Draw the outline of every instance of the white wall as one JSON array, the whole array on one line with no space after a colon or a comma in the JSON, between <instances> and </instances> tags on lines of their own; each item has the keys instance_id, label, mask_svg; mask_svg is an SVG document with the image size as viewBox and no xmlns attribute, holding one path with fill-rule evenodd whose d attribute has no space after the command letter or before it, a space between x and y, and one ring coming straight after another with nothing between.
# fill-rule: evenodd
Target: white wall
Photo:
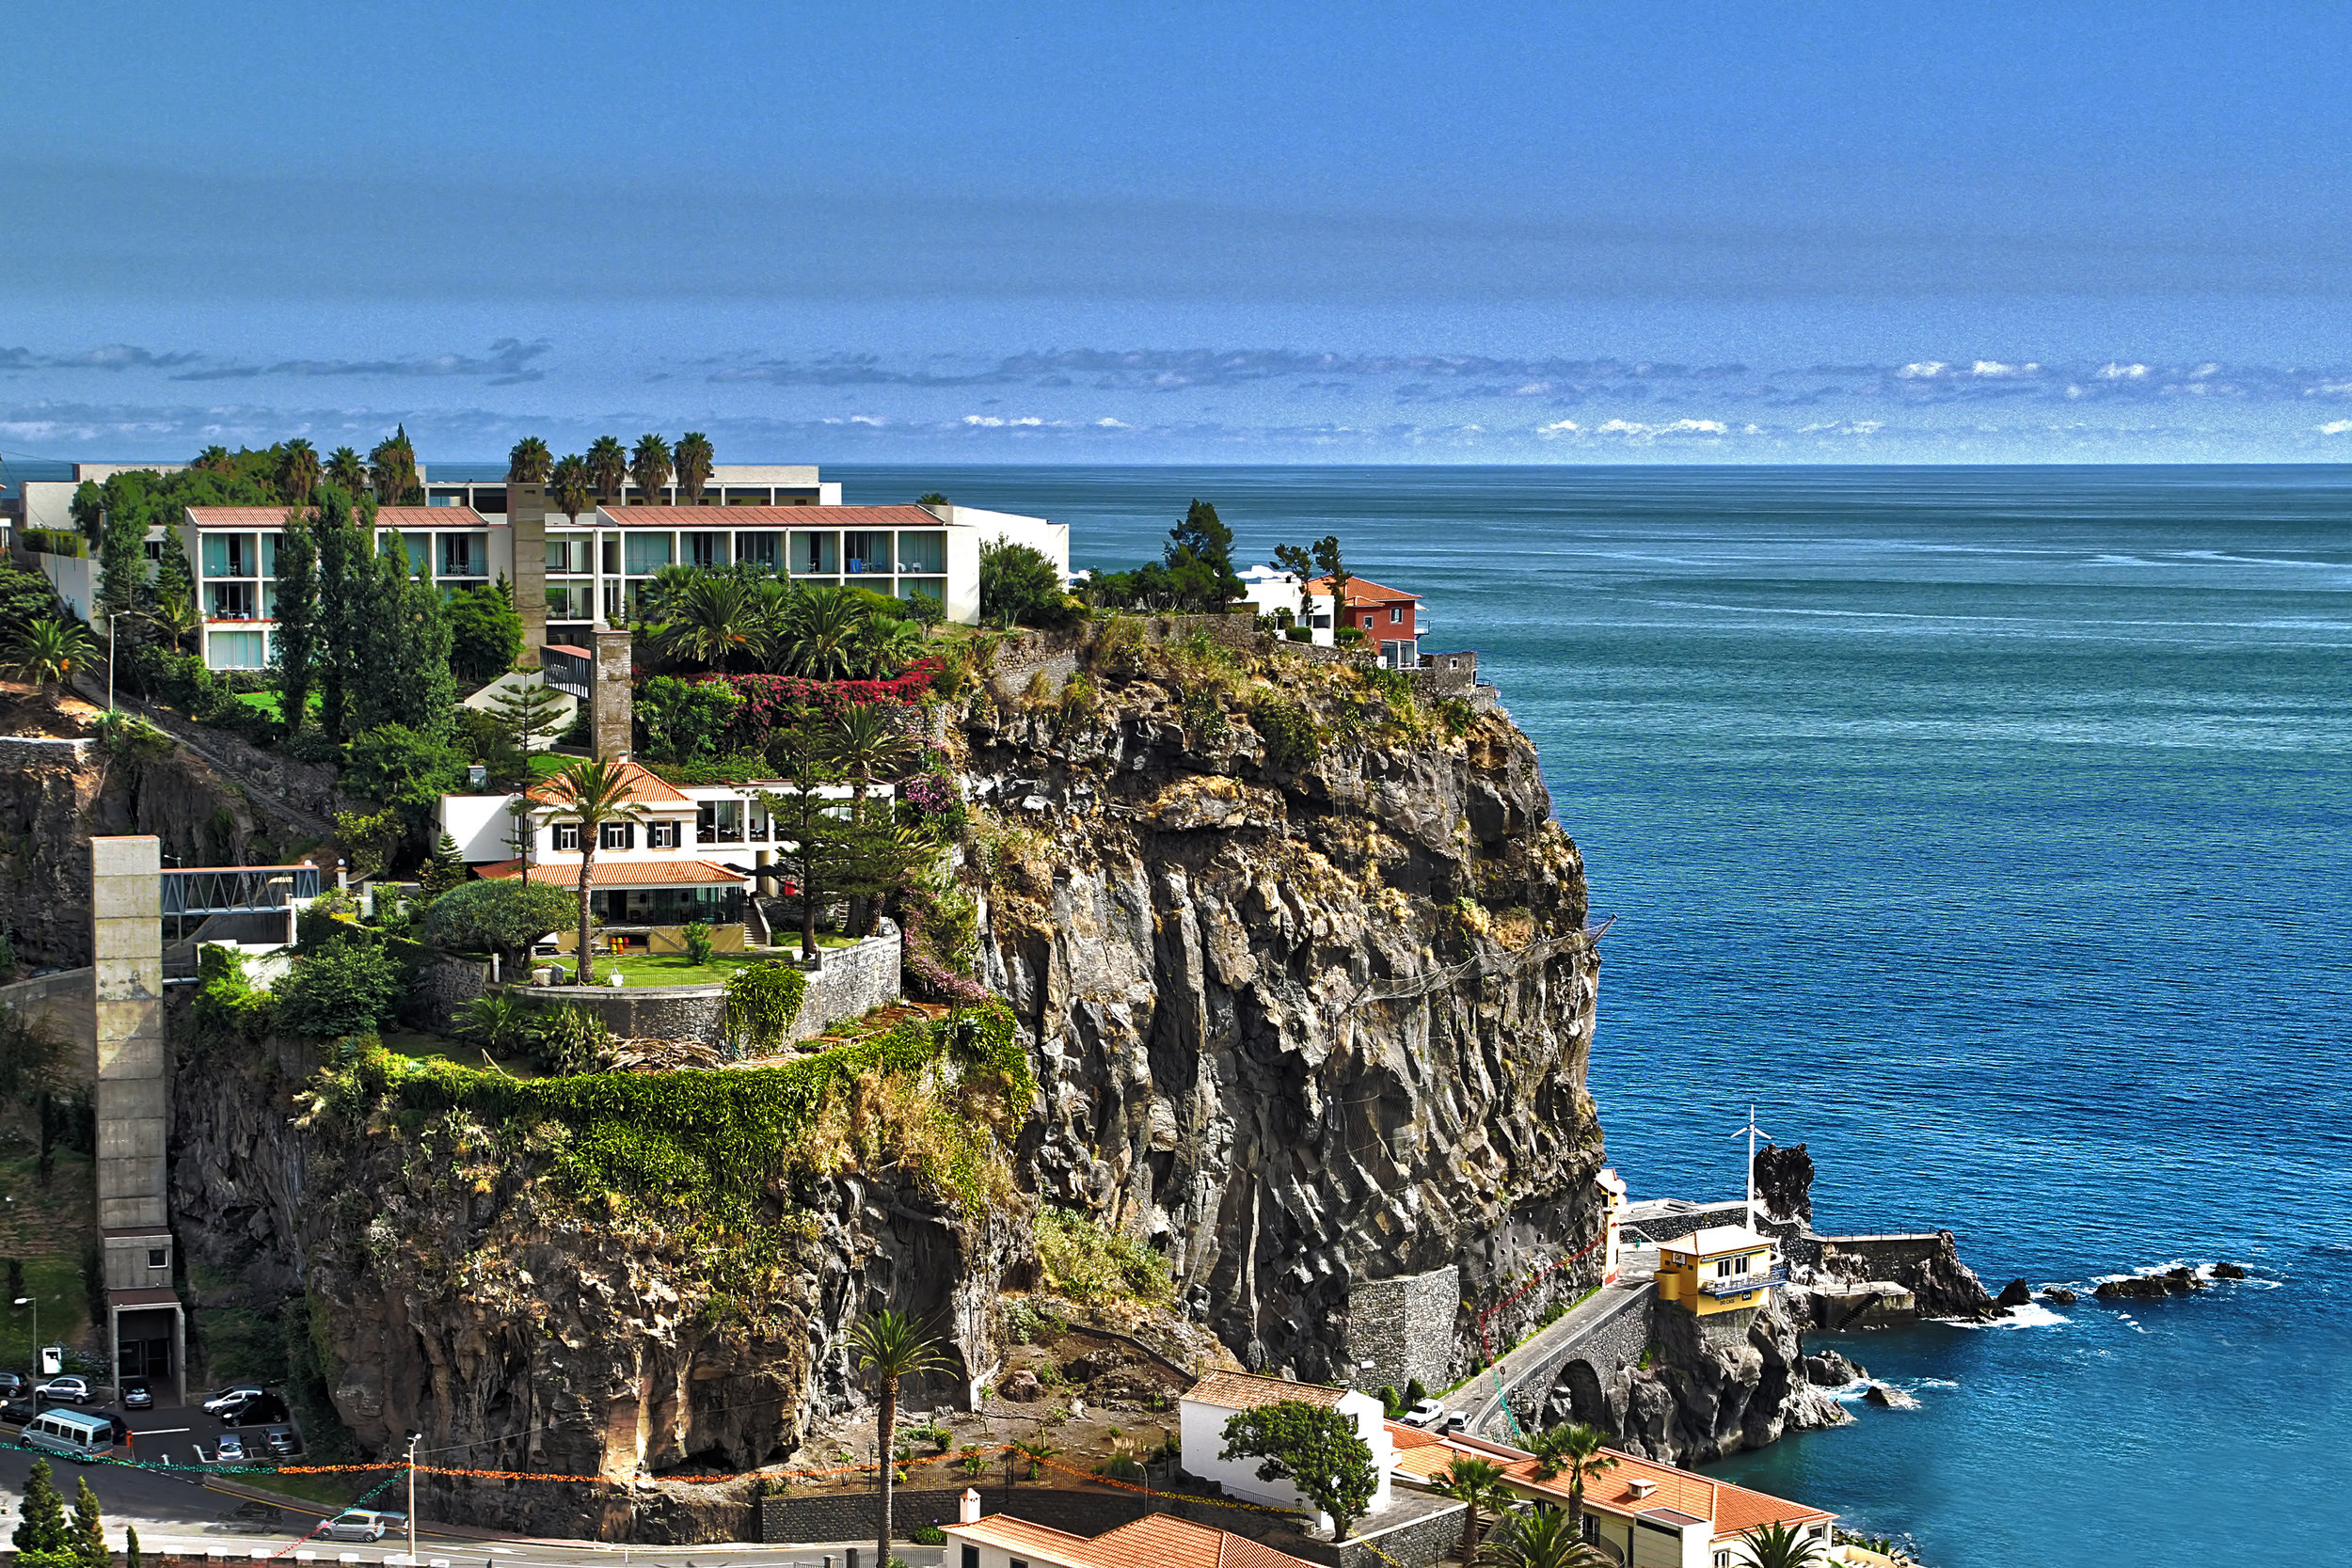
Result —
<instances>
[{"instance_id":1,"label":"white wall","mask_svg":"<svg viewBox=\"0 0 2352 1568\"><path fill-rule=\"evenodd\" d=\"M974 529L982 544L1001 538L1037 549L1054 563L1066 581L1070 572L1070 526L1041 518L964 506L947 506L935 509L953 529Z\"/></svg>"},{"instance_id":2,"label":"white wall","mask_svg":"<svg viewBox=\"0 0 2352 1568\"><path fill-rule=\"evenodd\" d=\"M1181 1464L1187 1473L1220 1485L1230 1496L1282 1508L1304 1509L1310 1506L1289 1481L1261 1480L1256 1472L1261 1460L1221 1460L1225 1425L1236 1411L1189 1399L1180 1401ZM1385 1425L1385 1411L1375 1397L1352 1390L1339 1401L1338 1410L1352 1418L1358 1433L1372 1449L1372 1462L1379 1482L1367 1513L1384 1512L1391 1500L1394 1451Z\"/></svg>"},{"instance_id":3,"label":"white wall","mask_svg":"<svg viewBox=\"0 0 2352 1568\"><path fill-rule=\"evenodd\" d=\"M516 858L512 846L513 819L506 809L512 796L443 796L439 804L440 829L455 842L461 859L473 863L502 862Z\"/></svg>"}]
</instances>

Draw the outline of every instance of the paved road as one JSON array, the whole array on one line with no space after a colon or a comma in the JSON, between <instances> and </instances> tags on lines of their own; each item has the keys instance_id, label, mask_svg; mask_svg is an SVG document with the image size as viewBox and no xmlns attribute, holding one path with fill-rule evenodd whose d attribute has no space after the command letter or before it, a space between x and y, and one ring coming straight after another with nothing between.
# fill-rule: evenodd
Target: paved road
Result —
<instances>
[{"instance_id":1,"label":"paved road","mask_svg":"<svg viewBox=\"0 0 2352 1568\"><path fill-rule=\"evenodd\" d=\"M1492 1440L1509 1441L1509 1427L1502 1418L1504 1393L1544 1362L1556 1356L1629 1303L1628 1298L1652 1291L1655 1252L1625 1254L1618 1283L1602 1288L1501 1358L1462 1390L1463 1402L1457 1408L1468 1418L1467 1433Z\"/></svg>"}]
</instances>

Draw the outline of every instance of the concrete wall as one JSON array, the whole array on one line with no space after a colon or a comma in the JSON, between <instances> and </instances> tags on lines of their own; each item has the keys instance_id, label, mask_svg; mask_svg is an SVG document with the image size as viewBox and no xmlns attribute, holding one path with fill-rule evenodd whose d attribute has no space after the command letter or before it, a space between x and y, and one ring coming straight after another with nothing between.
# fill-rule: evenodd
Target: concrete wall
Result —
<instances>
[{"instance_id":1,"label":"concrete wall","mask_svg":"<svg viewBox=\"0 0 2352 1568\"><path fill-rule=\"evenodd\" d=\"M93 949L97 1035L98 1219L103 1229L167 1227L166 1161L168 1126L161 930L160 839L141 836L91 839Z\"/></svg>"},{"instance_id":2,"label":"concrete wall","mask_svg":"<svg viewBox=\"0 0 2352 1568\"><path fill-rule=\"evenodd\" d=\"M0 1006L8 1006L28 1020L44 1017L72 1045L68 1067L75 1085L94 1084L97 1072L93 968L84 967L0 987Z\"/></svg>"},{"instance_id":3,"label":"concrete wall","mask_svg":"<svg viewBox=\"0 0 2352 1568\"><path fill-rule=\"evenodd\" d=\"M1386 1386L1401 1391L1415 1378L1433 1389L1442 1386L1453 1351L1455 1322L1461 1297L1458 1266L1451 1265L1421 1275L1356 1282L1350 1289L1346 1332L1349 1385L1371 1391Z\"/></svg>"}]
</instances>

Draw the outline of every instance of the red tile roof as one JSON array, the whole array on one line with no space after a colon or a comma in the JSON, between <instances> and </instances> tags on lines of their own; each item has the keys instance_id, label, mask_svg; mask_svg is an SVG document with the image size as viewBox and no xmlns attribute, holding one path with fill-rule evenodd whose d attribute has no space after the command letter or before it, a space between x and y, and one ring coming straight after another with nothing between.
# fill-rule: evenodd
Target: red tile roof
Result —
<instances>
[{"instance_id":1,"label":"red tile roof","mask_svg":"<svg viewBox=\"0 0 2352 1568\"><path fill-rule=\"evenodd\" d=\"M719 884L739 885L751 880L750 875L729 866L700 860L610 860L599 858L591 865L591 888L660 888ZM532 865L527 879L534 883L576 889L579 878L578 863ZM486 880L513 877L523 867L520 861L509 861L481 867L481 874Z\"/></svg>"},{"instance_id":2,"label":"red tile roof","mask_svg":"<svg viewBox=\"0 0 2352 1568\"><path fill-rule=\"evenodd\" d=\"M866 529L904 528L941 529L949 526L925 509L913 505L854 506L741 506L707 507L667 506L605 506L606 515L624 525L691 530L711 530L747 526L779 526Z\"/></svg>"},{"instance_id":3,"label":"red tile roof","mask_svg":"<svg viewBox=\"0 0 2352 1568\"><path fill-rule=\"evenodd\" d=\"M469 507L380 506L375 516L378 528L405 530L485 528L491 524ZM187 514L202 527L281 530L293 507L289 505L188 507Z\"/></svg>"},{"instance_id":4,"label":"red tile roof","mask_svg":"<svg viewBox=\"0 0 2352 1568\"><path fill-rule=\"evenodd\" d=\"M1217 1370L1206 1374L1181 1397L1228 1410L1245 1410L1284 1402L1296 1402L1326 1408L1335 1408L1348 1390L1235 1371Z\"/></svg>"},{"instance_id":5,"label":"red tile roof","mask_svg":"<svg viewBox=\"0 0 2352 1568\"><path fill-rule=\"evenodd\" d=\"M1346 601L1349 606L1361 605L1384 606L1398 601L1418 601L1420 595L1388 587L1359 577L1350 576L1346 587ZM1319 591L1322 596L1329 596L1330 578L1327 576L1316 579L1309 585L1311 590Z\"/></svg>"},{"instance_id":6,"label":"red tile roof","mask_svg":"<svg viewBox=\"0 0 2352 1568\"><path fill-rule=\"evenodd\" d=\"M1808 1524L1836 1518L1831 1513L1611 1449L1616 1465L1587 1481L1583 1506L1626 1517L1670 1510L1709 1522L1717 1539L1734 1537L1763 1524ZM1407 1449L1400 1433L1396 1472L1423 1482L1444 1470L1460 1449L1442 1440ZM1572 1485L1565 1473L1544 1481L1534 1478L1535 1460L1528 1457L1503 1465L1506 1478L1517 1488L1565 1504ZM1636 1497L1631 1489L1637 1481L1653 1483L1645 1496Z\"/></svg>"},{"instance_id":7,"label":"red tile roof","mask_svg":"<svg viewBox=\"0 0 2352 1568\"><path fill-rule=\"evenodd\" d=\"M953 1527L957 1533L981 1543L1073 1568L1309 1568L1303 1560L1244 1536L1155 1513L1089 1539L1002 1514L990 1515L974 1524Z\"/></svg>"},{"instance_id":8,"label":"red tile roof","mask_svg":"<svg viewBox=\"0 0 2352 1568\"><path fill-rule=\"evenodd\" d=\"M644 766L633 761L620 764L628 786L627 800L639 805L664 807L691 807L694 802ZM543 780L527 792L525 798L536 804L560 808L564 798L553 789L554 779Z\"/></svg>"}]
</instances>

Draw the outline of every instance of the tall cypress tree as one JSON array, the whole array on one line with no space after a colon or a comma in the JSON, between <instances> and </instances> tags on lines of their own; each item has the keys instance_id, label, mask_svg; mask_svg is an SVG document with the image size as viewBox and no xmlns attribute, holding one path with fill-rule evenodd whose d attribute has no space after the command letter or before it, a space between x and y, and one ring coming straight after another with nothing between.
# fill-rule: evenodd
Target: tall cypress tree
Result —
<instances>
[{"instance_id":1,"label":"tall cypress tree","mask_svg":"<svg viewBox=\"0 0 2352 1568\"><path fill-rule=\"evenodd\" d=\"M37 1459L31 1465L20 1505L21 1521L11 1539L18 1552L65 1553L72 1549L72 1536L66 1521L63 1500L53 1482L48 1461Z\"/></svg>"},{"instance_id":2,"label":"tall cypress tree","mask_svg":"<svg viewBox=\"0 0 2352 1568\"><path fill-rule=\"evenodd\" d=\"M359 641L366 624L366 600L374 552L371 545L373 508L355 501L351 493L332 483L320 489L314 533L319 589L316 667L323 733L337 743L348 740L355 732L352 698L358 669Z\"/></svg>"},{"instance_id":3,"label":"tall cypress tree","mask_svg":"<svg viewBox=\"0 0 2352 1568\"><path fill-rule=\"evenodd\" d=\"M71 1529L71 1551L83 1568L112 1568L110 1552L106 1544L99 1501L86 1476L79 1480Z\"/></svg>"},{"instance_id":4,"label":"tall cypress tree","mask_svg":"<svg viewBox=\"0 0 2352 1568\"><path fill-rule=\"evenodd\" d=\"M272 656L282 717L289 736L298 733L307 717L307 704L316 677L320 653L321 594L317 569L319 554L310 520L299 511L290 512L278 553L275 607L276 631Z\"/></svg>"}]
</instances>

